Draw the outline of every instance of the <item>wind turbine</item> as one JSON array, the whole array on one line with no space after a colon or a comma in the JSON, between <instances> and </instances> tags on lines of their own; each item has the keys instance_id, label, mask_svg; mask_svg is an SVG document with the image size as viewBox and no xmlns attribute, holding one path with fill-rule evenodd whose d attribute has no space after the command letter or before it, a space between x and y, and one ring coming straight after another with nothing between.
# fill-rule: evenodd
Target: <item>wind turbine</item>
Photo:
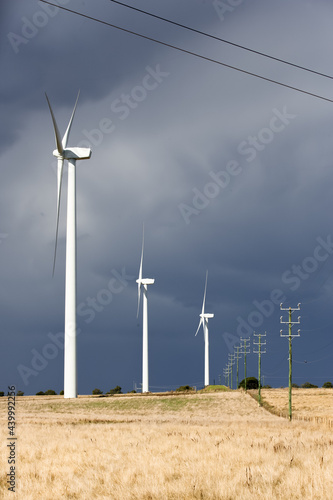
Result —
<instances>
[{"instance_id":1,"label":"wind turbine","mask_svg":"<svg viewBox=\"0 0 333 500\"><path fill-rule=\"evenodd\" d=\"M144 231L143 229L142 248L139 275L138 279L136 281L138 285L138 299L137 318L139 314L140 301L141 295L141 288L143 292L143 340L142 363L142 393L149 392L149 384L148 361L148 300L147 296L148 288L147 290L148 285L154 284L155 279L146 278L142 278L143 253L144 251Z\"/></svg>"},{"instance_id":2,"label":"wind turbine","mask_svg":"<svg viewBox=\"0 0 333 500\"><path fill-rule=\"evenodd\" d=\"M204 338L205 346L205 357L204 378L204 385L207 386L209 385L209 338L208 323L208 319L214 317L214 314L210 313L205 313L205 303L207 286L208 272L206 270L206 277L204 294L202 307L202 311L200 315L200 319L198 327L195 336L196 336L200 328L201 324L203 325Z\"/></svg>"},{"instance_id":3,"label":"wind turbine","mask_svg":"<svg viewBox=\"0 0 333 500\"><path fill-rule=\"evenodd\" d=\"M67 143L79 96L79 92L65 133L62 139L47 95L46 96L54 127L56 147L52 154L58 159L57 176L57 206L55 246L53 268L53 275L55 267L58 235L59 217L64 160L68 161L68 177L67 218L66 247L66 268L65 291L65 327L64 350L64 398L77 398L77 377L76 354L76 294L76 160L90 159L91 155L91 149L78 147L67 147Z\"/></svg>"}]
</instances>

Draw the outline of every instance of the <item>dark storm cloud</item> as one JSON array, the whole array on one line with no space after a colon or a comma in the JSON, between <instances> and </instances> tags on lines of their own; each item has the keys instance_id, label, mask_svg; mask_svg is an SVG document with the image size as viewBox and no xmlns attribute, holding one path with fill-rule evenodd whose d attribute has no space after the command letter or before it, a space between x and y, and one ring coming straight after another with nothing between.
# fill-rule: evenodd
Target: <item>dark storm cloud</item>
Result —
<instances>
[{"instance_id":1,"label":"dark storm cloud","mask_svg":"<svg viewBox=\"0 0 333 500\"><path fill-rule=\"evenodd\" d=\"M54 244L56 184L53 129L43 91L48 91L61 133L65 130L78 88L82 90L70 138L71 145L87 140L94 151L91 160L78 163L78 258L79 392L89 392L97 385L106 391L119 383L126 391L141 380L141 317L136 319L136 284L141 248L142 225L145 221L144 274L157 280L149 290L150 377L152 386L182 385L203 380L203 335L194 337L201 309L206 268L209 272L206 309L216 314L210 323L211 347L211 380L222 372L232 342L226 340L225 332L236 337L255 328L269 331L270 348L264 361L278 373L267 372L266 382L278 386L286 383L287 367L280 363L286 352L285 342L279 338L279 308L276 289L290 306L302 302L303 329L316 330L316 314L321 316L317 331L318 349L328 343L330 330L331 272L333 268L331 211L332 177L331 104L285 89L62 12L41 16L47 12L40 2L5 2L1 43L2 91L0 213L1 331L7 355L0 370L3 384L15 382L29 394L50 388L62 389L63 351L54 338L63 328L66 186L65 175L59 234L59 248L55 277L51 279ZM157 2L146 0L140 7L174 20L324 72L329 72L332 6L326 2L242 2L222 12L214 1ZM71 0L65 6L258 73L330 97L330 81L209 40L107 2L96 4ZM317 375L310 364L296 366L295 376L321 383L331 373L326 360ZM312 357L308 334L304 333L295 347L303 357ZM30 33L31 37L14 48L7 35ZM23 365L34 370L26 386L16 366ZM256 357L248 358L251 371L256 374Z\"/></svg>"}]
</instances>

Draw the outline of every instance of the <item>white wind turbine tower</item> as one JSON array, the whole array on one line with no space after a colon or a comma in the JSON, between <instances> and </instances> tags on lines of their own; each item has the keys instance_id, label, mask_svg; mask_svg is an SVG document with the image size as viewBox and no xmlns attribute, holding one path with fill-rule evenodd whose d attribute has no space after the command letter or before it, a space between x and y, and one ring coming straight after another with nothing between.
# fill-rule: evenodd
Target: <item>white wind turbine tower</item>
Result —
<instances>
[{"instance_id":1,"label":"white wind turbine tower","mask_svg":"<svg viewBox=\"0 0 333 500\"><path fill-rule=\"evenodd\" d=\"M141 295L141 287L143 292L143 340L142 363L142 393L149 392L149 384L148 361L148 306L147 289L148 285L154 284L155 280L156 279L142 278L143 255L144 247L144 231L143 231L141 259L140 263L139 276L136 281L138 284L138 299L137 318L139 314L140 299Z\"/></svg>"},{"instance_id":2,"label":"white wind turbine tower","mask_svg":"<svg viewBox=\"0 0 333 500\"><path fill-rule=\"evenodd\" d=\"M208 319L214 317L214 314L210 313L205 313L205 304L207 285L208 271L206 271L206 278L204 294L202 307L202 311L200 315L200 319L198 327L195 336L196 336L200 328L201 324L203 325L204 338L205 346L205 355L204 376L204 385L207 386L209 385L209 338L208 323Z\"/></svg>"},{"instance_id":3,"label":"white wind turbine tower","mask_svg":"<svg viewBox=\"0 0 333 500\"><path fill-rule=\"evenodd\" d=\"M77 398L77 376L76 353L76 240L76 160L90 159L91 155L91 149L87 148L73 147L68 148L67 144L71 127L75 112L79 95L78 94L72 114L66 131L62 139L47 95L45 94L51 114L55 133L56 149L52 153L58 159L57 180L57 206L55 246L53 268L54 275L57 246L61 192L64 160L67 160L68 164L67 226L66 241L66 268L65 291L65 327L64 350L64 398Z\"/></svg>"}]
</instances>

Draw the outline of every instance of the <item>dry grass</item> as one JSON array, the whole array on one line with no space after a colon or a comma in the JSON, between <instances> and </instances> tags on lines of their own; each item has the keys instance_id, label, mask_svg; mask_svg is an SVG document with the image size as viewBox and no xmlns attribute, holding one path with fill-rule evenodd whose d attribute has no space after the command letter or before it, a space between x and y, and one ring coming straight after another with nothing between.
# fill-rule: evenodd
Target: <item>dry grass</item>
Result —
<instances>
[{"instance_id":1,"label":"dry grass","mask_svg":"<svg viewBox=\"0 0 333 500\"><path fill-rule=\"evenodd\" d=\"M326 423L333 428L333 389L310 389L292 388L292 418L298 420L312 421ZM288 413L289 389L285 388L282 389L262 389L262 398L266 407L276 414L287 417ZM254 395L258 392L256 391L249 391Z\"/></svg>"},{"instance_id":2,"label":"dry grass","mask_svg":"<svg viewBox=\"0 0 333 500\"><path fill-rule=\"evenodd\" d=\"M18 498L26 500L35 499L80 499L153 500L226 499L230 500L265 499L331 499L333 488L332 472L333 454L333 434L328 427L305 422L289 422L264 410L248 395L238 392L191 394L179 396L123 396L108 398L81 397L72 402L58 397L25 397L17 399L17 446ZM0 458L0 497L6 499L16 497L7 491L6 476L8 470L6 444L6 398L0 398L0 435L2 444Z\"/></svg>"}]
</instances>

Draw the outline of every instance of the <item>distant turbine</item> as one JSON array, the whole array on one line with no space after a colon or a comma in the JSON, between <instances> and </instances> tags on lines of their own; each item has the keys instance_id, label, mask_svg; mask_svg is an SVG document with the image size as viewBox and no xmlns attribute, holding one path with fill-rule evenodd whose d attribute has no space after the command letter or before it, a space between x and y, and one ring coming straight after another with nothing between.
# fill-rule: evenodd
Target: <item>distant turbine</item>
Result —
<instances>
[{"instance_id":1,"label":"distant turbine","mask_svg":"<svg viewBox=\"0 0 333 500\"><path fill-rule=\"evenodd\" d=\"M55 133L56 148L53 152L53 155L58 158L57 181L57 208L55 245L53 267L53 275L55 267L58 235L59 218L64 159L68 161L68 183L67 214L66 253L65 307L65 327L64 350L64 398L77 398L77 377L76 354L76 314L76 160L90 159L91 155L91 149L76 147L67 148L67 144L71 127L75 112L79 95L78 94L72 114L67 129L61 141L61 139L58 127L47 95L45 93L52 119Z\"/></svg>"},{"instance_id":2,"label":"distant turbine","mask_svg":"<svg viewBox=\"0 0 333 500\"><path fill-rule=\"evenodd\" d=\"M144 231L143 231L141 259L140 263L139 276L136 281L138 284L138 299L137 318L139 314L140 301L141 293L141 287L143 291L143 340L142 363L142 393L149 392L149 385L148 362L148 309L147 286L155 283L155 279L143 278L142 277L143 254L144 250Z\"/></svg>"},{"instance_id":3,"label":"distant turbine","mask_svg":"<svg viewBox=\"0 0 333 500\"><path fill-rule=\"evenodd\" d=\"M201 324L203 325L204 338L205 346L205 356L204 377L204 385L207 386L209 385L209 338L208 323L208 319L214 317L214 314L210 313L205 313L205 304L207 285L208 271L206 271L206 278L204 294L202 307L202 311L200 315L200 319L198 327L195 336L196 336L200 328Z\"/></svg>"}]
</instances>

